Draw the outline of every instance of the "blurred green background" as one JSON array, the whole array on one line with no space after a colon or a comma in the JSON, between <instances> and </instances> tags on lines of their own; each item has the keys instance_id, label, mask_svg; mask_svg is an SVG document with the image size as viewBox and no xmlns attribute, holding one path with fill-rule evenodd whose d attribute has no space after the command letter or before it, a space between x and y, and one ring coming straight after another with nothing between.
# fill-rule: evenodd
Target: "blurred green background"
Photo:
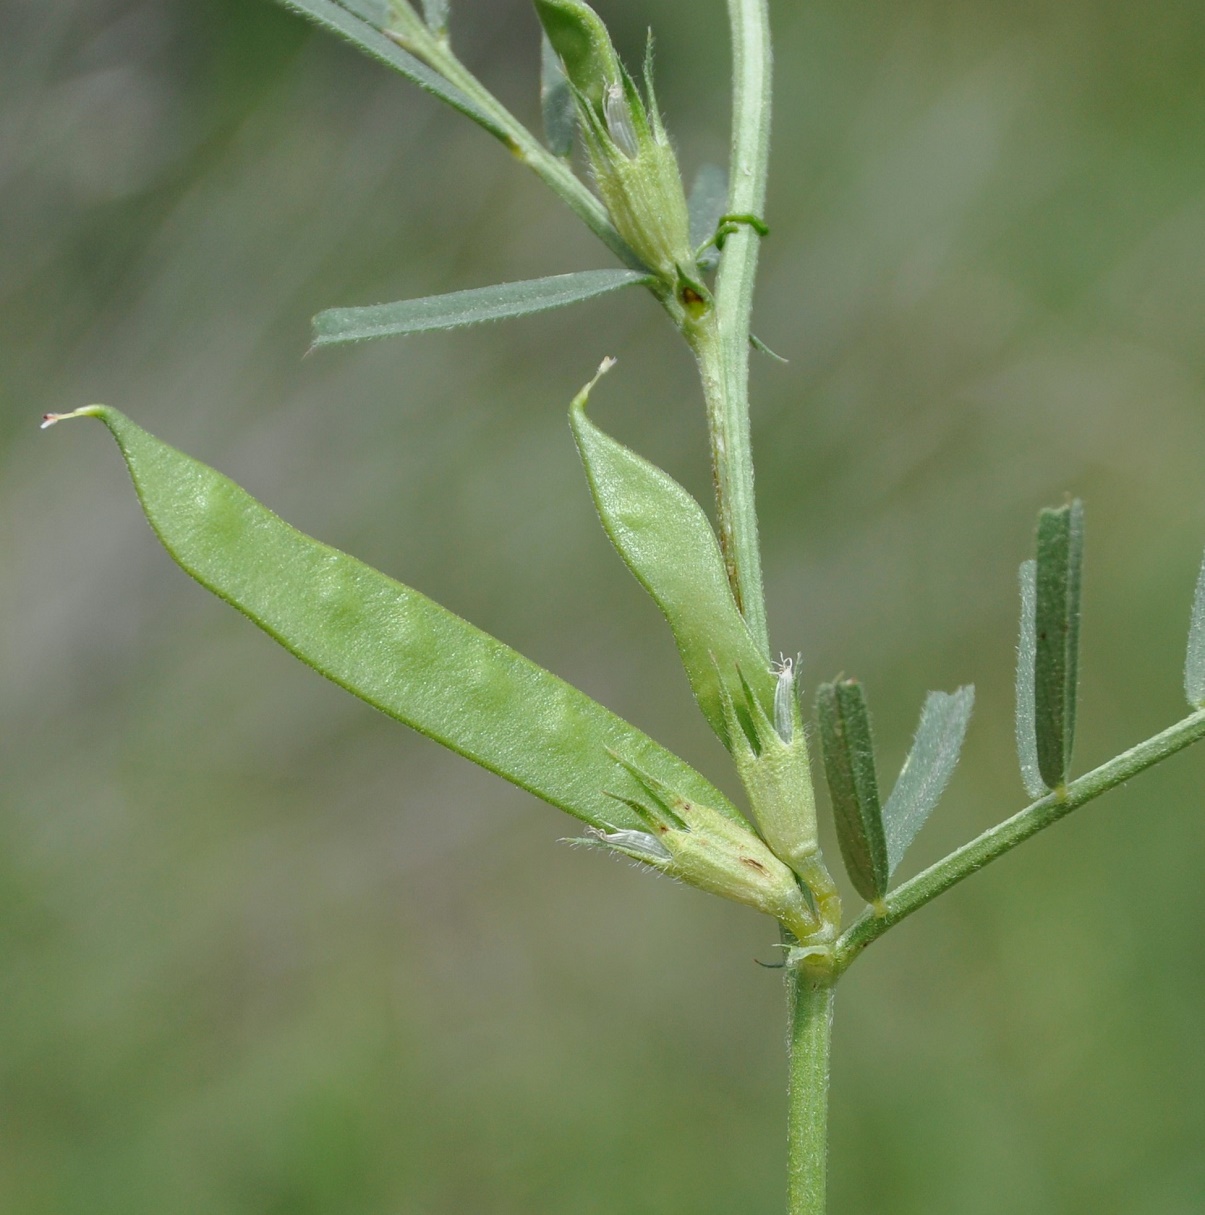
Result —
<instances>
[{"instance_id":1,"label":"blurred green background","mask_svg":"<svg viewBox=\"0 0 1205 1215\"><path fill-rule=\"evenodd\" d=\"M37 433L38 415L102 399L239 480L292 522L416 585L624 713L732 788L723 757L693 707L667 631L598 528L566 425L566 403L606 354L622 360L593 402L598 421L707 498L706 438L690 360L650 299L629 294L503 326L303 356L314 311L613 263L567 212L474 126L263 0L0 0L0 581L4 671L0 707L0 1209L8 1215L711 1215L781 1211L784 1187L784 1010L769 922L558 842L575 824L392 723L313 675L176 570L151 537L101 427ZM774 645L802 657L808 685L844 669L868 682L887 781L904 753L924 691L974 681L979 703L962 769L908 864L921 865L1024 803L1010 740L1016 565L1029 554L1035 510L1073 491L1089 506L1079 771L1175 720L1190 596L1205 533L1205 6L1185 1L777 0L776 152L757 330L790 364L756 361L754 425ZM842 985L834 1043L833 1215L1182 1214L1205 1208L1204 753L1188 753L1093 806L915 917L875 947ZM599 0L630 58L656 28L661 99L687 171L726 156L727 26L720 0ZM518 113L536 121L537 26L525 0L459 0L453 34L462 54Z\"/></svg>"}]
</instances>

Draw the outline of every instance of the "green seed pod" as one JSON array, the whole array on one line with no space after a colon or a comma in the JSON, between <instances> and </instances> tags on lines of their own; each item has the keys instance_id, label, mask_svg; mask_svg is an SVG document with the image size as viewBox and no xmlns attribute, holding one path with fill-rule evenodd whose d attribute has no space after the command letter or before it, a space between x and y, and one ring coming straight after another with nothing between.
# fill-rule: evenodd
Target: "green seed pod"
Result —
<instances>
[{"instance_id":1,"label":"green seed pod","mask_svg":"<svg viewBox=\"0 0 1205 1215\"><path fill-rule=\"evenodd\" d=\"M295 530L223 475L162 443L115 410L95 404L66 415L47 415L44 426L78 416L98 418L119 443L147 518L172 558L192 577L241 612L311 668L383 712L597 828L640 830L645 821L603 793L616 776L608 747L620 748L642 771L745 829L745 820L724 794L680 759L582 693L411 588Z\"/></svg>"},{"instance_id":2,"label":"green seed pod","mask_svg":"<svg viewBox=\"0 0 1205 1215\"><path fill-rule=\"evenodd\" d=\"M577 0L534 0L536 11L551 44L561 60L567 77L578 93L592 104L601 115L608 88L618 83L621 77L621 68L608 32L600 17L588 5Z\"/></svg>"}]
</instances>

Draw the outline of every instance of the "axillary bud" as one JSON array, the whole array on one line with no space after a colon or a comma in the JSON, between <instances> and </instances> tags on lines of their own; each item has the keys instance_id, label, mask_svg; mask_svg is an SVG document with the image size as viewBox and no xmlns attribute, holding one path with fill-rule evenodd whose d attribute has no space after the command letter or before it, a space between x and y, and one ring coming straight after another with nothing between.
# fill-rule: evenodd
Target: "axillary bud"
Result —
<instances>
[{"instance_id":1,"label":"axillary bud","mask_svg":"<svg viewBox=\"0 0 1205 1215\"><path fill-rule=\"evenodd\" d=\"M619 59L605 26L596 12L581 0L534 0L537 13L572 87L583 140L599 192L620 235L650 270L654 271L670 291L693 310L702 308L709 292L699 281L691 242L686 198L677 160L658 111L652 80L651 50L645 65L645 99Z\"/></svg>"}]
</instances>

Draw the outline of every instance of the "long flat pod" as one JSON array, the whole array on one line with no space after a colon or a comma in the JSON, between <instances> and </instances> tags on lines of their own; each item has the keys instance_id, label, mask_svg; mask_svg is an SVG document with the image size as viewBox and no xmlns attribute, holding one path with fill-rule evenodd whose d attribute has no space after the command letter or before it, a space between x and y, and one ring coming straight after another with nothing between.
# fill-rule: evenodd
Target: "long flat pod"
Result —
<instances>
[{"instance_id":1,"label":"long flat pod","mask_svg":"<svg viewBox=\"0 0 1205 1215\"><path fill-rule=\"evenodd\" d=\"M191 576L241 611L308 665L382 711L593 826L640 829L638 816L604 792L618 781L616 755L658 778L685 798L697 800L741 824L745 820L724 796L691 767L602 705L424 596L363 563L292 528L225 476L163 443L111 408L92 405L69 416L94 416L104 422L120 445L148 520L171 555Z\"/></svg>"},{"instance_id":2,"label":"long flat pod","mask_svg":"<svg viewBox=\"0 0 1205 1215\"><path fill-rule=\"evenodd\" d=\"M719 545L709 521L696 500L665 472L602 432L585 414L589 386L572 402L571 423L601 520L617 551L663 612L671 628L692 689L705 717L722 740L728 740L721 683L736 704L744 699L742 676L767 714L772 710L777 681L733 599Z\"/></svg>"}]
</instances>

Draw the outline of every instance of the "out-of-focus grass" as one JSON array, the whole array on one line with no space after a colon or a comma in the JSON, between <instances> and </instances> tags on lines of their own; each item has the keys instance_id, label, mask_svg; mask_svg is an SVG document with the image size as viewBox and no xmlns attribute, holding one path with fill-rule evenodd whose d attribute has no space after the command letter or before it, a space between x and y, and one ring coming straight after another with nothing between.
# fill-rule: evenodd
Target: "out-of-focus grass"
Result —
<instances>
[{"instance_id":1,"label":"out-of-focus grass","mask_svg":"<svg viewBox=\"0 0 1205 1215\"><path fill-rule=\"evenodd\" d=\"M39 413L103 399L240 480L297 525L406 579L563 674L726 781L722 758L692 707L666 631L597 528L565 423L566 402L606 353L622 357L594 404L600 421L706 497L705 437L689 362L649 300L630 296L490 329L300 358L314 310L609 263L603 252L484 136L386 73L257 0L0 0L0 544L4 675L0 700L0 1208L15 1215L775 1212L782 1195L783 1020L768 923L556 843L573 825L327 687L176 571L152 540L100 429L36 434ZM791 364L757 363L755 429L774 644L803 654L809 684L843 669L867 680L887 770L900 760L924 690L974 680L980 700L963 769L916 850L918 865L1022 804L1009 725L1016 574L1037 508L1074 491L1089 505L1080 769L1174 718L1188 601L1205 531L1205 74L1205 9L1176 2L777 4L779 110L758 332ZM1094 807L903 925L862 960L841 989L834 1068L833 1211L1180 1215L1205 1203L1201 755L1188 754ZM660 93L688 171L725 153L725 21L719 0L599 3L633 55L650 21L658 32ZM534 119L536 25L523 0L459 1L454 32L466 56L516 109Z\"/></svg>"}]
</instances>

